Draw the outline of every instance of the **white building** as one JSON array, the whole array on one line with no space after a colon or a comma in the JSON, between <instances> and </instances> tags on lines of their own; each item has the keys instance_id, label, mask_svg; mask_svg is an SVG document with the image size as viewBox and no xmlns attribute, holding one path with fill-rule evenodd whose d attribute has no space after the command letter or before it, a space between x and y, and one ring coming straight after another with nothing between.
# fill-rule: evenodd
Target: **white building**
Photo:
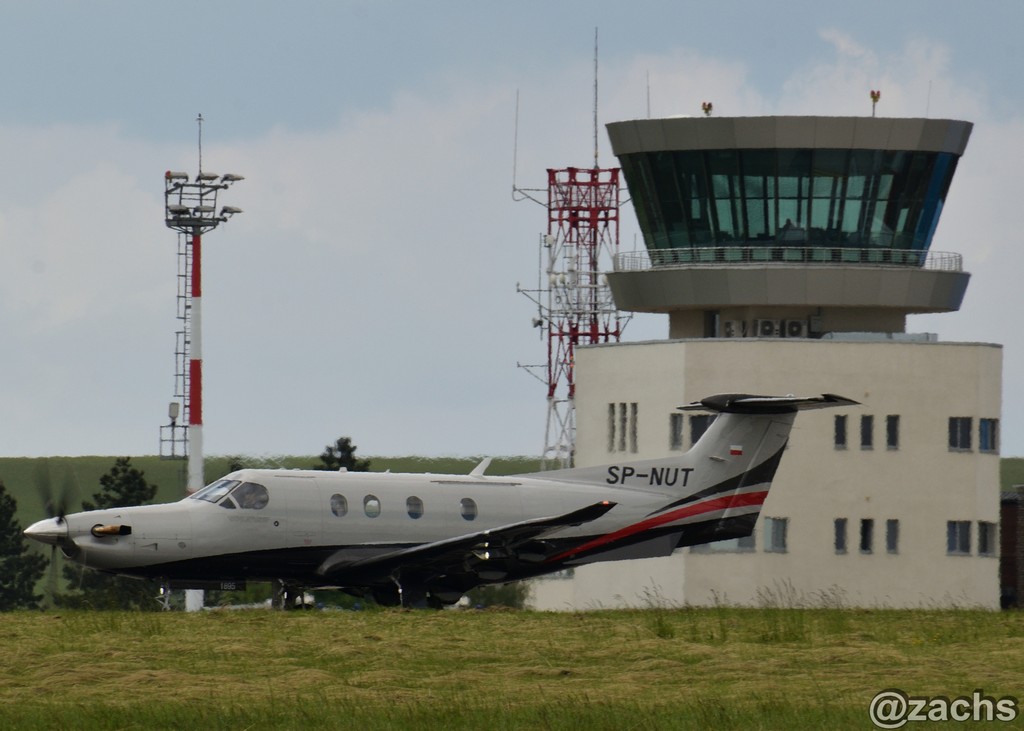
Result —
<instances>
[{"instance_id":1,"label":"white building","mask_svg":"<svg viewBox=\"0 0 1024 731\"><path fill-rule=\"evenodd\" d=\"M812 395L830 391L863 402L858 408L802 413L752 538L680 550L669 558L592 565L533 584L533 605L542 609L645 605L654 602L912 607L967 606L998 608L999 434L1002 353L999 344L939 342L934 335L905 333L907 314L958 310L969 279L958 254L932 252L929 247L959 157L972 130L969 122L912 119L773 117L640 120L608 125L614 151L619 157L645 238L646 251L620 255L608 277L619 309L668 313L669 340L584 347L576 351L576 465L609 463L627 455L647 459L690 447L710 418L674 410L676 406L719 392Z\"/></svg>"}]
</instances>

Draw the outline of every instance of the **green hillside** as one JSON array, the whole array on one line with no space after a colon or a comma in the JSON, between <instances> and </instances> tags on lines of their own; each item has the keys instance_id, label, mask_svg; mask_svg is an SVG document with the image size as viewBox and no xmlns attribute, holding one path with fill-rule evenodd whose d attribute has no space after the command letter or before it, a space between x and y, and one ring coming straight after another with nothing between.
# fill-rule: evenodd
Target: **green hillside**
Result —
<instances>
[{"instance_id":1,"label":"green hillside","mask_svg":"<svg viewBox=\"0 0 1024 731\"><path fill-rule=\"evenodd\" d=\"M1017 457L1011 458L1004 458L1000 460L1001 486L1003 490L1011 490L1016 485L1024 485L1024 458Z\"/></svg>"}]
</instances>

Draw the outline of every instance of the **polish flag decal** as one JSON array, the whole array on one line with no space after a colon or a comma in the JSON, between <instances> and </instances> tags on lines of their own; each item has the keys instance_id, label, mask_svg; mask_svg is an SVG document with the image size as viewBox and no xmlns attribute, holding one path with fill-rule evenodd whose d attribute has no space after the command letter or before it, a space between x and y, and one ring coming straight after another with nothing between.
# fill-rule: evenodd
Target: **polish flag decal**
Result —
<instances>
[{"instance_id":1,"label":"polish flag decal","mask_svg":"<svg viewBox=\"0 0 1024 731\"><path fill-rule=\"evenodd\" d=\"M743 449L742 445L732 445L729 450L729 454L733 456L741 456L743 453Z\"/></svg>"}]
</instances>

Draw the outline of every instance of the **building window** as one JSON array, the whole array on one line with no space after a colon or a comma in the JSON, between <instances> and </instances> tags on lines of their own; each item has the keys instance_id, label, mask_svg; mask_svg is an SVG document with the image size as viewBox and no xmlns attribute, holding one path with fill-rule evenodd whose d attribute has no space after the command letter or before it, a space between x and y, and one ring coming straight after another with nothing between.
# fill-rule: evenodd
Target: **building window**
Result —
<instances>
[{"instance_id":1,"label":"building window","mask_svg":"<svg viewBox=\"0 0 1024 731\"><path fill-rule=\"evenodd\" d=\"M629 451L634 454L638 452L638 405L635 401L630 404L629 433Z\"/></svg>"},{"instance_id":2,"label":"building window","mask_svg":"<svg viewBox=\"0 0 1024 731\"><path fill-rule=\"evenodd\" d=\"M691 446L696 444L710 426L717 416L711 414L690 415Z\"/></svg>"},{"instance_id":3,"label":"building window","mask_svg":"<svg viewBox=\"0 0 1024 731\"><path fill-rule=\"evenodd\" d=\"M873 519L862 519L860 523L860 534L859 551L863 554L871 554L873 551L873 535L874 523Z\"/></svg>"},{"instance_id":4,"label":"building window","mask_svg":"<svg viewBox=\"0 0 1024 731\"><path fill-rule=\"evenodd\" d=\"M836 554L847 554L847 518L836 518L834 521L834 549Z\"/></svg>"},{"instance_id":5,"label":"building window","mask_svg":"<svg viewBox=\"0 0 1024 731\"><path fill-rule=\"evenodd\" d=\"M996 556L998 547L996 541L996 524L991 522L978 521L978 555L983 556Z\"/></svg>"},{"instance_id":6,"label":"building window","mask_svg":"<svg viewBox=\"0 0 1024 731\"><path fill-rule=\"evenodd\" d=\"M899 447L899 431L900 417L897 415L888 415L886 418L886 445L888 450L897 450Z\"/></svg>"},{"instance_id":7,"label":"building window","mask_svg":"<svg viewBox=\"0 0 1024 731\"><path fill-rule=\"evenodd\" d=\"M608 403L608 409L607 432L608 437L607 442L607 451L610 453L615 451L616 419L616 405L613 403Z\"/></svg>"},{"instance_id":8,"label":"building window","mask_svg":"<svg viewBox=\"0 0 1024 731\"><path fill-rule=\"evenodd\" d=\"M998 420L981 418L979 421L979 450L983 452L998 452L999 448L998 437Z\"/></svg>"},{"instance_id":9,"label":"building window","mask_svg":"<svg viewBox=\"0 0 1024 731\"><path fill-rule=\"evenodd\" d=\"M627 403L619 403L618 424L617 451L622 452L626 452L626 443L628 418Z\"/></svg>"},{"instance_id":10,"label":"building window","mask_svg":"<svg viewBox=\"0 0 1024 731\"><path fill-rule=\"evenodd\" d=\"M873 449L873 430L874 424L872 415L862 415L860 425L860 433L861 449L868 450Z\"/></svg>"},{"instance_id":11,"label":"building window","mask_svg":"<svg viewBox=\"0 0 1024 731\"><path fill-rule=\"evenodd\" d=\"M721 540L706 544L702 544L691 547L691 552L700 553L747 553L755 551L755 539L753 533L749 536Z\"/></svg>"},{"instance_id":12,"label":"building window","mask_svg":"<svg viewBox=\"0 0 1024 731\"><path fill-rule=\"evenodd\" d=\"M767 552L778 552L785 553L787 550L787 536L788 518L765 518L764 531L764 550Z\"/></svg>"},{"instance_id":13,"label":"building window","mask_svg":"<svg viewBox=\"0 0 1024 731\"><path fill-rule=\"evenodd\" d=\"M949 449L956 451L967 451L971 450L972 417L949 417Z\"/></svg>"},{"instance_id":14,"label":"building window","mask_svg":"<svg viewBox=\"0 0 1024 731\"><path fill-rule=\"evenodd\" d=\"M680 413L674 413L670 415L669 433L670 431L670 450L683 450L685 415Z\"/></svg>"},{"instance_id":15,"label":"building window","mask_svg":"<svg viewBox=\"0 0 1024 731\"><path fill-rule=\"evenodd\" d=\"M638 405L635 401L631 403L622 402L608 404L608 452L624 452L629 451L635 454L638 450Z\"/></svg>"},{"instance_id":16,"label":"building window","mask_svg":"<svg viewBox=\"0 0 1024 731\"><path fill-rule=\"evenodd\" d=\"M970 537L971 529L971 525L970 521L947 521L947 554L954 555L969 555L971 542Z\"/></svg>"},{"instance_id":17,"label":"building window","mask_svg":"<svg viewBox=\"0 0 1024 731\"><path fill-rule=\"evenodd\" d=\"M846 449L847 445L847 415L835 415L834 420L834 444L836 449Z\"/></svg>"},{"instance_id":18,"label":"building window","mask_svg":"<svg viewBox=\"0 0 1024 731\"><path fill-rule=\"evenodd\" d=\"M899 519L888 519L886 522L886 551L890 554L897 554L899 545Z\"/></svg>"}]
</instances>

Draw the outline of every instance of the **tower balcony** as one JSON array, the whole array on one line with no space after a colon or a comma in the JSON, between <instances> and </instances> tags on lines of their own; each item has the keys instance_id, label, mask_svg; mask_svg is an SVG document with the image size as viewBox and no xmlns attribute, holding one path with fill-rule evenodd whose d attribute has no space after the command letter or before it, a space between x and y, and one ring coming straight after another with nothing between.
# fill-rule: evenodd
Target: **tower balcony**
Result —
<instances>
[{"instance_id":1,"label":"tower balcony","mask_svg":"<svg viewBox=\"0 0 1024 731\"><path fill-rule=\"evenodd\" d=\"M621 253L614 259L614 269L606 275L617 308L628 311L671 314L673 335L702 337L718 334L719 327L707 324L707 313L715 313L715 318L746 320L769 317L794 317L825 324L811 327L810 333L833 331L872 331L903 332L906 314L949 312L959 310L970 278L958 253L880 248L860 248L782 245L781 241L771 245L653 249Z\"/></svg>"}]
</instances>

